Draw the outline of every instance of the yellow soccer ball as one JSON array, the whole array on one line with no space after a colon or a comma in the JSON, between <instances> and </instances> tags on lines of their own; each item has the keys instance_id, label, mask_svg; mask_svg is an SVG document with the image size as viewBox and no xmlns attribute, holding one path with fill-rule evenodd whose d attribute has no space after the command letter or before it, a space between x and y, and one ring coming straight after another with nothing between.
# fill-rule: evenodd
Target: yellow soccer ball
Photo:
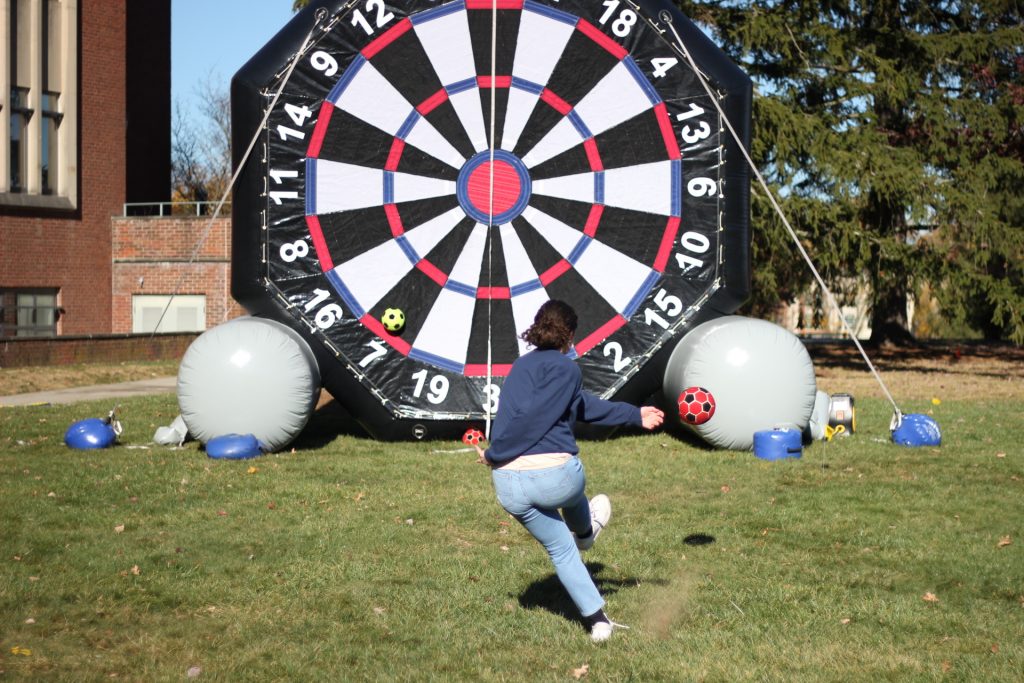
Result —
<instances>
[{"instance_id":1,"label":"yellow soccer ball","mask_svg":"<svg viewBox=\"0 0 1024 683\"><path fill-rule=\"evenodd\" d=\"M397 333L404 327L405 321L405 315L401 309L393 308L387 308L381 316L381 321L385 329L391 333Z\"/></svg>"}]
</instances>

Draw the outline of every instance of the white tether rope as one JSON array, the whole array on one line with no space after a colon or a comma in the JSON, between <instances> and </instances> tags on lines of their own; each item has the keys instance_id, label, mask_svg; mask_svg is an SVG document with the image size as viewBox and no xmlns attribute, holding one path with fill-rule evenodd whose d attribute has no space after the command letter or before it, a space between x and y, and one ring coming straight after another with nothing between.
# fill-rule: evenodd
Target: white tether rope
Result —
<instances>
[{"instance_id":1,"label":"white tether rope","mask_svg":"<svg viewBox=\"0 0 1024 683\"><path fill-rule=\"evenodd\" d=\"M280 85L265 111L262 121L255 131L249 144L208 222L206 229L196 244L185 267L191 266L212 230L222 208L235 184L264 128L270 115L299 60L308 48L310 40L313 34L327 16L327 10L322 8L315 13L315 22L306 36L301 46L292 59ZM150 336L154 336L178 292L187 272L183 271L177 281L170 297L161 314ZM227 307L224 309L226 318Z\"/></svg>"},{"instance_id":2,"label":"white tether rope","mask_svg":"<svg viewBox=\"0 0 1024 683\"><path fill-rule=\"evenodd\" d=\"M897 417L901 415L900 409L847 321L833 295L818 271L795 231L792 227L762 175L756 166L711 89L675 28L669 12L662 12L660 17L669 27L675 37L678 46L709 97L768 198L800 253L807 264L824 294L831 308L837 313L843 328L855 345L895 411Z\"/></svg>"},{"instance_id":3,"label":"white tether rope","mask_svg":"<svg viewBox=\"0 0 1024 683\"><path fill-rule=\"evenodd\" d=\"M494 170L495 148L496 65L497 0L492 0L490 93L489 148L489 176L487 241L488 251L487 285L488 289L487 308L487 360L484 411L485 411L485 437L490 440L491 418L491 400L490 389L492 382L492 290L492 258L494 235L493 219L494 215Z\"/></svg>"}]
</instances>

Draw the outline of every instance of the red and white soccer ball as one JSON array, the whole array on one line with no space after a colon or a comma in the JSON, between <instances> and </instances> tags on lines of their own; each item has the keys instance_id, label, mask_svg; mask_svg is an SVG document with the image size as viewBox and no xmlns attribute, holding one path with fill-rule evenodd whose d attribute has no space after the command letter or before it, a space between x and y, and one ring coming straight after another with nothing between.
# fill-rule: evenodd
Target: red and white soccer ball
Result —
<instances>
[{"instance_id":1,"label":"red and white soccer ball","mask_svg":"<svg viewBox=\"0 0 1024 683\"><path fill-rule=\"evenodd\" d=\"M464 434L462 438L463 443L469 446L473 446L481 444L485 440L485 436L479 429L469 428Z\"/></svg>"},{"instance_id":2,"label":"red and white soccer ball","mask_svg":"<svg viewBox=\"0 0 1024 683\"><path fill-rule=\"evenodd\" d=\"M688 425L700 425L706 423L714 415L716 406L715 400L711 392L702 387L693 386L685 389L680 393L678 400L679 417Z\"/></svg>"}]
</instances>

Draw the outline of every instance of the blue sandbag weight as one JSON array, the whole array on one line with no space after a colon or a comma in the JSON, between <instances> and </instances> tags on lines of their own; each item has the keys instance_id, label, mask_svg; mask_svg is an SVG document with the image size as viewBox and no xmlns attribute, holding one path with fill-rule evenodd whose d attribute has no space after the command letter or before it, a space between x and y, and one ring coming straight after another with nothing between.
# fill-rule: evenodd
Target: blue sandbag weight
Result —
<instances>
[{"instance_id":1,"label":"blue sandbag weight","mask_svg":"<svg viewBox=\"0 0 1024 683\"><path fill-rule=\"evenodd\" d=\"M252 434L229 434L211 438L206 444L206 450L208 457L216 459L249 459L263 454L263 449L257 438Z\"/></svg>"},{"instance_id":2,"label":"blue sandbag weight","mask_svg":"<svg viewBox=\"0 0 1024 683\"><path fill-rule=\"evenodd\" d=\"M753 449L755 456L761 459L772 461L791 457L800 458L802 454L802 433L795 429L773 429L754 432Z\"/></svg>"}]
</instances>

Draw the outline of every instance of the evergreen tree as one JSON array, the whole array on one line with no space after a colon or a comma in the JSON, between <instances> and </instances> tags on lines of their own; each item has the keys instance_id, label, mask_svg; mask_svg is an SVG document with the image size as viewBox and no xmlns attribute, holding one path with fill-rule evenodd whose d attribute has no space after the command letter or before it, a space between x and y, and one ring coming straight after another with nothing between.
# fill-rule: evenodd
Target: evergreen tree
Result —
<instances>
[{"instance_id":1,"label":"evergreen tree","mask_svg":"<svg viewBox=\"0 0 1024 683\"><path fill-rule=\"evenodd\" d=\"M987 337L1024 342L1024 31L1020 4L1013 0L845 0L677 0L682 11L705 28L757 82L752 153L826 279L851 296L851 284L862 278L870 286L872 342L910 342L906 301L926 285L949 321L971 324ZM810 277L759 188L754 188L755 309L793 296L807 286Z\"/></svg>"}]
</instances>

